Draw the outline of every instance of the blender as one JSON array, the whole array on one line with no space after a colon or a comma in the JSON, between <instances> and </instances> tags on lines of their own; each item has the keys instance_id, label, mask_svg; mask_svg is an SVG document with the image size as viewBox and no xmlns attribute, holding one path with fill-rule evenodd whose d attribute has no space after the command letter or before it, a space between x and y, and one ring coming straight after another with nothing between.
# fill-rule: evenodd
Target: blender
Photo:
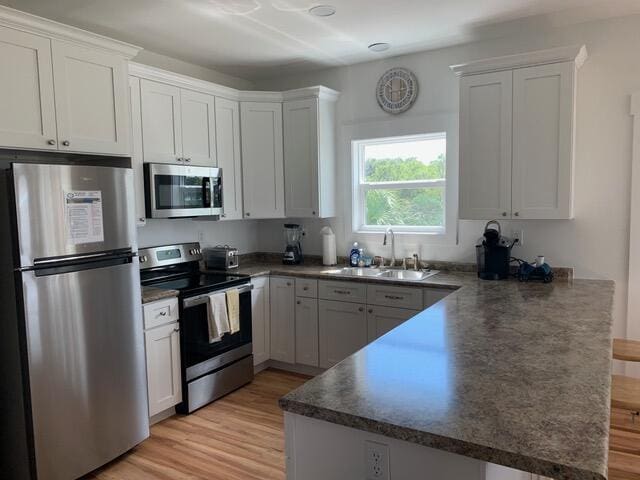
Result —
<instances>
[{"instance_id":1,"label":"blender","mask_svg":"<svg viewBox=\"0 0 640 480\"><path fill-rule=\"evenodd\" d=\"M284 232L286 244L285 251L283 255L283 264L293 265L302 263L303 260L301 247L301 240L304 233L302 226L297 224L284 224Z\"/></svg>"}]
</instances>

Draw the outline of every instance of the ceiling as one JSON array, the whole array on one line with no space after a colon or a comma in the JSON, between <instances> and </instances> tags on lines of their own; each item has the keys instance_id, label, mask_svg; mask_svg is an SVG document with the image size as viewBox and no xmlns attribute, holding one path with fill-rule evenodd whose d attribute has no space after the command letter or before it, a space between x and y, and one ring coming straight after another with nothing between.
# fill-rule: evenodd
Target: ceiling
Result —
<instances>
[{"instance_id":1,"label":"ceiling","mask_svg":"<svg viewBox=\"0 0 640 480\"><path fill-rule=\"evenodd\" d=\"M142 46L146 49L249 80L289 73L308 71L322 67L349 64L462 43L500 34L500 29L513 31L514 22L527 18L536 18L545 22L571 23L640 12L640 0L333 0L4 0L0 0L1 4ZM338 11L329 17L314 17L308 13L309 7L325 3L333 4ZM389 42L393 47L384 53L371 53L366 47L373 42Z\"/></svg>"}]
</instances>

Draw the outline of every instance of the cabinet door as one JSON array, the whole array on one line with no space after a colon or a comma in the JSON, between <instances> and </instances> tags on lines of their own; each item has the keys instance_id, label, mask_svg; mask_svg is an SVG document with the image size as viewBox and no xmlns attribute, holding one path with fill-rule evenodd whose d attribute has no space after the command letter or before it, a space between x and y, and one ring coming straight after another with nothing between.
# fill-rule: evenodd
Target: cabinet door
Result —
<instances>
[{"instance_id":1,"label":"cabinet door","mask_svg":"<svg viewBox=\"0 0 640 480\"><path fill-rule=\"evenodd\" d=\"M55 98L59 150L122 155L130 154L130 137L127 68L126 60L116 55L107 54L61 41L52 40L52 49Z\"/></svg>"},{"instance_id":2,"label":"cabinet door","mask_svg":"<svg viewBox=\"0 0 640 480\"><path fill-rule=\"evenodd\" d=\"M295 363L319 367L318 348L318 300L315 298L297 297L296 301L295 316Z\"/></svg>"},{"instance_id":3,"label":"cabinet door","mask_svg":"<svg viewBox=\"0 0 640 480\"><path fill-rule=\"evenodd\" d=\"M318 300L319 326L319 363L321 368L329 368L358 350L367 344L367 320L364 305L352 303L324 300Z\"/></svg>"},{"instance_id":4,"label":"cabinet door","mask_svg":"<svg viewBox=\"0 0 640 480\"><path fill-rule=\"evenodd\" d=\"M252 279L253 288L251 293L252 303L252 340L254 361L254 365L258 365L270 359L270 310L269 277L259 277Z\"/></svg>"},{"instance_id":5,"label":"cabinet door","mask_svg":"<svg viewBox=\"0 0 640 480\"><path fill-rule=\"evenodd\" d=\"M217 165L222 169L223 181L223 206L224 212L221 216L221 220L233 220L242 219L243 215L242 196L242 171L240 145L240 119L239 102L217 97L215 102Z\"/></svg>"},{"instance_id":6,"label":"cabinet door","mask_svg":"<svg viewBox=\"0 0 640 480\"><path fill-rule=\"evenodd\" d=\"M573 163L574 83L575 66L572 62L531 67L513 70L513 179L512 194L513 216L525 219L566 219L572 217L572 189L571 180Z\"/></svg>"},{"instance_id":7,"label":"cabinet door","mask_svg":"<svg viewBox=\"0 0 640 480\"><path fill-rule=\"evenodd\" d=\"M143 79L141 79L141 103L144 159L145 163L180 163L182 156L182 138L180 112L180 88Z\"/></svg>"},{"instance_id":8,"label":"cabinet door","mask_svg":"<svg viewBox=\"0 0 640 480\"><path fill-rule=\"evenodd\" d=\"M368 341L371 342L400 325L421 311L401 308L375 306L367 306L367 323Z\"/></svg>"},{"instance_id":9,"label":"cabinet door","mask_svg":"<svg viewBox=\"0 0 640 480\"><path fill-rule=\"evenodd\" d=\"M182 398L181 385L180 351L178 322L145 331L149 403L149 415L153 416L181 402Z\"/></svg>"},{"instance_id":10,"label":"cabinet door","mask_svg":"<svg viewBox=\"0 0 640 480\"><path fill-rule=\"evenodd\" d=\"M0 147L10 147L57 150L57 143L51 51L51 44L49 39L7 28L0 27L0 62L3 66L0 83Z\"/></svg>"},{"instance_id":11,"label":"cabinet door","mask_svg":"<svg viewBox=\"0 0 640 480\"><path fill-rule=\"evenodd\" d=\"M140 79L136 77L129 77L130 106L131 120L131 164L134 176L135 202L136 214L135 212L136 224L143 227L146 223L143 162L142 129L142 122L140 100Z\"/></svg>"},{"instance_id":12,"label":"cabinet door","mask_svg":"<svg viewBox=\"0 0 640 480\"><path fill-rule=\"evenodd\" d=\"M497 218L509 218L511 214L511 181L512 71L467 76L461 79L460 106L460 218L485 220Z\"/></svg>"},{"instance_id":13,"label":"cabinet door","mask_svg":"<svg viewBox=\"0 0 640 480\"><path fill-rule=\"evenodd\" d=\"M271 359L289 363L295 363L295 294L294 279L286 277L270 277L270 284L271 342L270 355Z\"/></svg>"},{"instance_id":14,"label":"cabinet door","mask_svg":"<svg viewBox=\"0 0 640 480\"><path fill-rule=\"evenodd\" d=\"M250 218L281 218L285 216L284 205L284 179L282 117L282 105L279 103L241 102L241 131L243 182L243 193L245 217Z\"/></svg>"},{"instance_id":15,"label":"cabinet door","mask_svg":"<svg viewBox=\"0 0 640 480\"><path fill-rule=\"evenodd\" d=\"M318 198L318 99L305 99L296 101L285 102L283 106L284 140L285 189L286 214L289 217L316 217L319 209Z\"/></svg>"},{"instance_id":16,"label":"cabinet door","mask_svg":"<svg viewBox=\"0 0 640 480\"><path fill-rule=\"evenodd\" d=\"M185 163L199 166L216 167L215 122L215 96L204 94L183 89L180 94L181 104L182 138L182 153Z\"/></svg>"}]
</instances>

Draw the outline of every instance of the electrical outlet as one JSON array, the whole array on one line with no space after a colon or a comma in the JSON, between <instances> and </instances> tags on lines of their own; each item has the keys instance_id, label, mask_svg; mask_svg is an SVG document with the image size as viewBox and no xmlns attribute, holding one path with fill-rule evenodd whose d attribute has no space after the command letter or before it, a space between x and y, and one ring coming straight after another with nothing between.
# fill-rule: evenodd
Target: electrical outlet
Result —
<instances>
[{"instance_id":1,"label":"electrical outlet","mask_svg":"<svg viewBox=\"0 0 640 480\"><path fill-rule=\"evenodd\" d=\"M388 445L370 441L365 441L365 455L366 480L389 480L389 452Z\"/></svg>"},{"instance_id":2,"label":"electrical outlet","mask_svg":"<svg viewBox=\"0 0 640 480\"><path fill-rule=\"evenodd\" d=\"M511 232L511 238L514 239L518 239L518 241L516 245L522 246L524 245L523 230L519 229L512 229Z\"/></svg>"}]
</instances>

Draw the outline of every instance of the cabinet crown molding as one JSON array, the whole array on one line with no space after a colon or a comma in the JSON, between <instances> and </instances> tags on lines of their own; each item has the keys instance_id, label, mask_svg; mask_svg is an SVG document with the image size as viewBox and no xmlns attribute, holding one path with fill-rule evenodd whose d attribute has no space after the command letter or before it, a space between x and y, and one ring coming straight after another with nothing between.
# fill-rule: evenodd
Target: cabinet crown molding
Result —
<instances>
[{"instance_id":1,"label":"cabinet crown molding","mask_svg":"<svg viewBox=\"0 0 640 480\"><path fill-rule=\"evenodd\" d=\"M576 68L580 68L587 57L587 50L585 45L574 45L511 55L496 57L468 62L463 64L453 65L449 68L458 76L462 76L500 71L539 65L567 62L575 62Z\"/></svg>"},{"instance_id":2,"label":"cabinet crown molding","mask_svg":"<svg viewBox=\"0 0 640 480\"><path fill-rule=\"evenodd\" d=\"M127 59L133 58L143 48L84 30L4 6L0 6L0 25L22 31L54 39L92 47L122 56Z\"/></svg>"},{"instance_id":3,"label":"cabinet crown molding","mask_svg":"<svg viewBox=\"0 0 640 480\"><path fill-rule=\"evenodd\" d=\"M282 92L266 91L243 91L204 80L199 79L134 62L129 62L129 75L168 84L182 88L229 99L230 100L254 102L269 102L280 103L284 101L311 98L318 98L323 100L336 101L341 93L323 86L315 86L296 89Z\"/></svg>"}]
</instances>

